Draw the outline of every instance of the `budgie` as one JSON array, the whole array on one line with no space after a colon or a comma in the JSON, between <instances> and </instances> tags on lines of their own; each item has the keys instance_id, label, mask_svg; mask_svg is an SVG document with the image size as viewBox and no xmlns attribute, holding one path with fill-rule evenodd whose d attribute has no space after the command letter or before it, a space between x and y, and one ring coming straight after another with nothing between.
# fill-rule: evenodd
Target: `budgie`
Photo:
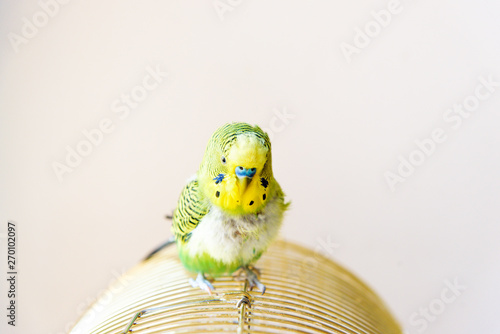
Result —
<instances>
[{"instance_id":1,"label":"budgie","mask_svg":"<svg viewBox=\"0 0 500 334\"><path fill-rule=\"evenodd\" d=\"M205 275L215 277L225 274L230 274L241 269L246 275L250 288L258 288L263 294L266 288L258 279L257 271L252 266L277 236L286 210L289 203L285 203L284 194L280 186L273 176L271 153L271 144L268 135L258 127L243 123L225 124L214 132L208 143L202 162L196 175L191 178L183 189L173 216L172 230L178 249L180 260L187 269L198 274L196 280L190 279L191 284L211 294L214 287Z\"/></svg>"}]
</instances>

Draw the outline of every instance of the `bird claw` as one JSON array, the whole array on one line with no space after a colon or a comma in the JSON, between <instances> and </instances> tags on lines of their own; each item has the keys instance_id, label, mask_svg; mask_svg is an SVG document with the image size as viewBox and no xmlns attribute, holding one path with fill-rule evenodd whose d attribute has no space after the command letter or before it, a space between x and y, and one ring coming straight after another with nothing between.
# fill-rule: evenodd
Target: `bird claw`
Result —
<instances>
[{"instance_id":1,"label":"bird claw","mask_svg":"<svg viewBox=\"0 0 500 334\"><path fill-rule=\"evenodd\" d=\"M249 284L250 291L255 287L257 287L262 293L263 296L267 288L258 280L258 275L260 275L260 271L255 268L245 267L244 266L244 270L246 274L246 278Z\"/></svg>"},{"instance_id":2,"label":"bird claw","mask_svg":"<svg viewBox=\"0 0 500 334\"><path fill-rule=\"evenodd\" d=\"M210 281L206 279L204 275L200 272L197 276L196 280L195 280L191 278L190 277L189 282L193 288L199 287L201 290L205 291L210 295L212 295L212 290L215 290L214 286L212 285Z\"/></svg>"}]
</instances>

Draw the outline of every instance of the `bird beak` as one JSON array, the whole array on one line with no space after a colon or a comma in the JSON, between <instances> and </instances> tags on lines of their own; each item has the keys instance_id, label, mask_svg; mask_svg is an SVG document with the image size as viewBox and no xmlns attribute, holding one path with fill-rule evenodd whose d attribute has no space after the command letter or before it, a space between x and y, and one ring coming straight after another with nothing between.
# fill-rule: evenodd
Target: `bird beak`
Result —
<instances>
[{"instance_id":1,"label":"bird beak","mask_svg":"<svg viewBox=\"0 0 500 334\"><path fill-rule=\"evenodd\" d=\"M239 166L235 168L235 173L238 179L238 182L240 191L240 195L242 195L245 191L248 185L251 181L256 172L256 168L244 168L240 166Z\"/></svg>"},{"instance_id":2,"label":"bird beak","mask_svg":"<svg viewBox=\"0 0 500 334\"><path fill-rule=\"evenodd\" d=\"M252 180L246 177L238 177L238 183L240 192L240 196L244 193L248 185L249 181L251 181Z\"/></svg>"}]
</instances>

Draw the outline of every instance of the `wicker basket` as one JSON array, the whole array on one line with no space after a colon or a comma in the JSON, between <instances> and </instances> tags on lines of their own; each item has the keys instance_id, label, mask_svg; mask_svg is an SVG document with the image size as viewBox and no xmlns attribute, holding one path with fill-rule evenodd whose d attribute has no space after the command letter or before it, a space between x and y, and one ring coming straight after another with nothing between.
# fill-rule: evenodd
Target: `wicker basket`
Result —
<instances>
[{"instance_id":1,"label":"wicker basket","mask_svg":"<svg viewBox=\"0 0 500 334\"><path fill-rule=\"evenodd\" d=\"M123 279L113 284L87 312L72 330L70 334L91 333L214 333L327 333L401 334L401 329L379 297L368 287L352 274L327 258L300 246L279 240L273 244L256 265L261 271L261 281L268 288L264 296L258 291L248 291L246 282L237 276L220 277L215 280L216 295L210 295L189 285L188 278L195 277L184 269L178 258L175 246L167 247L147 261L141 263L127 273Z\"/></svg>"}]
</instances>

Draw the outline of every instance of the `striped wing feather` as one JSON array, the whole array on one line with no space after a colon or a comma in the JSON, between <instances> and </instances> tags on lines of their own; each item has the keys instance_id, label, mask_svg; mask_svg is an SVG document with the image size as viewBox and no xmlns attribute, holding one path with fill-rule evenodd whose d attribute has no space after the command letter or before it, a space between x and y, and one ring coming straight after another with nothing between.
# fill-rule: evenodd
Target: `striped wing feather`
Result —
<instances>
[{"instance_id":1,"label":"striped wing feather","mask_svg":"<svg viewBox=\"0 0 500 334\"><path fill-rule=\"evenodd\" d=\"M172 230L177 241L180 241L184 243L188 241L192 231L195 229L201 220L208 212L208 208L200 196L198 181L194 180L187 184L183 190L179 199L177 207L174 212Z\"/></svg>"}]
</instances>

